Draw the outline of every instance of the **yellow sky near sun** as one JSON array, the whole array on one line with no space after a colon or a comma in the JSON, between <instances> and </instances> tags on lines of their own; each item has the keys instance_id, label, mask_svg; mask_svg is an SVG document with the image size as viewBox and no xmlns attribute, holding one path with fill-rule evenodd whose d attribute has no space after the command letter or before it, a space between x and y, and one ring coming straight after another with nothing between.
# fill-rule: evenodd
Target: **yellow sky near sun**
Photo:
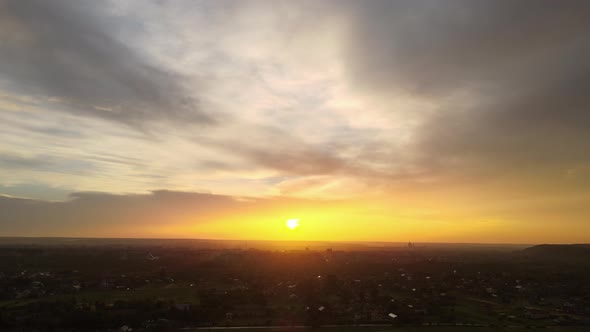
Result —
<instances>
[{"instance_id":1,"label":"yellow sky near sun","mask_svg":"<svg viewBox=\"0 0 590 332\"><path fill-rule=\"evenodd\" d=\"M385 241L464 242L509 243L569 242L583 241L583 235L590 229L582 222L566 230L557 223L540 219L536 222L543 227L534 227L535 220L468 209L462 211L455 205L445 207L444 203L431 202L427 208L394 205L388 198L379 200L355 200L322 202L310 201L289 204L283 203L266 208L242 210L224 213L202 221L198 216L185 216L174 223L145 228L151 232L146 237L210 238L217 239L256 240L340 241ZM286 221L294 218L299 219L299 227L290 230L286 225Z\"/></svg>"}]
</instances>

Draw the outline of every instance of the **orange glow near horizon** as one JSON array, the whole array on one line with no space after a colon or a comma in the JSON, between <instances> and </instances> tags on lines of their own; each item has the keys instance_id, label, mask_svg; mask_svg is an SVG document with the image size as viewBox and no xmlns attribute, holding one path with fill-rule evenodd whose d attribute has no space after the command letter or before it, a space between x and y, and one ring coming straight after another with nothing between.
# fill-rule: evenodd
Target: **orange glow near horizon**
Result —
<instances>
[{"instance_id":1,"label":"orange glow near horizon","mask_svg":"<svg viewBox=\"0 0 590 332\"><path fill-rule=\"evenodd\" d=\"M438 242L520 243L563 243L582 242L589 229L587 223L575 223L565 231L560 223L554 222L560 216L540 212L534 219L536 227L531 227L531 219L525 219L514 212L502 214L491 213L486 209L495 209L493 205L471 204L464 197L479 201L483 199L474 195L450 195L448 190L445 197L406 191L403 197L382 196L342 200L330 200L291 198L259 198L221 201L218 205L196 206L189 199L172 208L166 206L154 204L149 200L138 208L115 213L120 218L104 226L100 221L109 221L108 214L116 211L105 210L107 214L91 214L85 210L73 211L71 222L83 216L88 222L87 227L80 231L65 232L62 228L42 233L43 229L34 229L25 236L51 236L141 238L181 238L206 239L293 241ZM47 215L47 222L55 222L59 216ZM515 200L511 209L519 211ZM299 220L297 228L294 218Z\"/></svg>"},{"instance_id":2,"label":"orange glow near horizon","mask_svg":"<svg viewBox=\"0 0 590 332\"><path fill-rule=\"evenodd\" d=\"M516 225L507 219L479 216L477 212L458 213L450 208L444 210L441 205L437 211L433 203L430 210L394 207L386 201L343 201L321 202L305 201L288 204L284 202L262 208L251 208L234 212L223 211L221 215L212 216L206 220L197 220L189 221L181 219L165 227L159 225L153 228L148 237L191 238L202 238L236 240L319 241L370 241L397 242L413 241L428 242L469 242L492 243L538 243L540 238L547 242L567 242L571 235L560 236L559 226L527 231L522 225ZM304 220L305 226L299 223Z\"/></svg>"}]
</instances>

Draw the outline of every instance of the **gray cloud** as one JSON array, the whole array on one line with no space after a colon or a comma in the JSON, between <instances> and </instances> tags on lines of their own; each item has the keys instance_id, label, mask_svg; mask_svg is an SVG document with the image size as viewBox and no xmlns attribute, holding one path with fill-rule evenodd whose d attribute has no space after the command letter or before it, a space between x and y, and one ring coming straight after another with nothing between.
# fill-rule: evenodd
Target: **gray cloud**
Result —
<instances>
[{"instance_id":1,"label":"gray cloud","mask_svg":"<svg viewBox=\"0 0 590 332\"><path fill-rule=\"evenodd\" d=\"M62 202L56 202L0 196L0 234L7 235L72 234L99 229L110 228L114 230L113 234L122 230L118 227L131 227L164 226L180 216L191 216L191 221L206 222L208 218L220 212L235 209L240 203L231 197L198 193L189 193L165 191L155 191L150 194L117 195L106 193L74 193L70 195L70 200Z\"/></svg>"},{"instance_id":2,"label":"gray cloud","mask_svg":"<svg viewBox=\"0 0 590 332\"><path fill-rule=\"evenodd\" d=\"M57 187L52 187L38 183L27 183L29 184L4 185L0 185L0 196L5 195L19 197L24 197L44 200L48 201L59 200L65 200L69 197L71 190L65 188Z\"/></svg>"},{"instance_id":3,"label":"gray cloud","mask_svg":"<svg viewBox=\"0 0 590 332\"><path fill-rule=\"evenodd\" d=\"M239 153L239 154L258 165L283 172L287 174L303 175L322 174L334 174L349 168L350 166L346 161L338 157L327 151L323 151L301 144L294 146L281 147L277 149L276 147L256 147L234 144L230 147Z\"/></svg>"},{"instance_id":4,"label":"gray cloud","mask_svg":"<svg viewBox=\"0 0 590 332\"><path fill-rule=\"evenodd\" d=\"M424 1L373 1L351 9L351 21L350 38L346 52L351 76L359 86L365 86L372 91L404 90L408 92L432 95L448 94L462 88L473 88L491 86L491 91L503 87L497 85L498 81L521 84L520 80L529 77L539 78L541 74L532 70L536 67L557 61L559 65L568 64L570 60L583 61L580 57L568 53L587 42L587 15L590 10L590 4L584 1L566 0L557 5L552 1L474 1L454 0L443 3L428 0ZM551 68L545 68L545 72L552 72Z\"/></svg>"},{"instance_id":5,"label":"gray cloud","mask_svg":"<svg viewBox=\"0 0 590 332\"><path fill-rule=\"evenodd\" d=\"M570 167L590 163L590 99L587 92L590 85L590 20L590 2L569 0L557 3L553 1L441 1L373 1L350 7L351 22L345 55L350 82L385 103L401 94L423 98L436 106L436 110L422 113L422 124L416 128L414 143L408 149L411 156L403 161L411 167L424 170L427 174L476 173L498 176L519 172L539 175L538 182L547 181L540 174L550 172L564 172Z\"/></svg>"},{"instance_id":6,"label":"gray cloud","mask_svg":"<svg viewBox=\"0 0 590 332\"><path fill-rule=\"evenodd\" d=\"M43 155L27 156L15 154L9 154L5 153L0 156L0 168L11 170L18 170L22 169L45 172L50 172L72 174L84 174L92 171L93 165L86 161L69 159L48 155Z\"/></svg>"},{"instance_id":7,"label":"gray cloud","mask_svg":"<svg viewBox=\"0 0 590 332\"><path fill-rule=\"evenodd\" d=\"M149 120L179 120L210 124L214 119L199 109L198 101L189 95L183 85L184 77L160 68L118 37L123 29L141 31L140 24L124 26L124 21L106 13L104 2L59 0L55 1L27 1L1 0L0 8L0 71L8 89L16 93L42 98L53 98L60 101L63 109L76 113L100 117L137 125Z\"/></svg>"},{"instance_id":8,"label":"gray cloud","mask_svg":"<svg viewBox=\"0 0 590 332\"><path fill-rule=\"evenodd\" d=\"M53 160L49 160L41 156L39 157L29 157L14 155L5 155L0 156L0 164L5 168L36 168L52 167L56 164Z\"/></svg>"}]
</instances>

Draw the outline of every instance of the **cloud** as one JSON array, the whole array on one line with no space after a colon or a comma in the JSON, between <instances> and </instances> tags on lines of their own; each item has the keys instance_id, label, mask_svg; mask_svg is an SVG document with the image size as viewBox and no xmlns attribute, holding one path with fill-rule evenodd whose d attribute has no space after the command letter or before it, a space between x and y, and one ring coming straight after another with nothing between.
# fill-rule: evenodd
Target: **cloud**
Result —
<instances>
[{"instance_id":1,"label":"cloud","mask_svg":"<svg viewBox=\"0 0 590 332\"><path fill-rule=\"evenodd\" d=\"M83 174L92 171L92 164L83 160L56 158L50 155L37 155L31 156L5 153L0 156L0 164L5 169L12 170L26 169L47 172L52 172L72 174Z\"/></svg>"},{"instance_id":2,"label":"cloud","mask_svg":"<svg viewBox=\"0 0 590 332\"><path fill-rule=\"evenodd\" d=\"M225 211L233 211L240 203L231 197L208 194L164 191L155 191L149 194L118 195L106 193L72 193L68 201L56 202L0 196L0 234L10 235L76 234L107 231L112 235L122 231L132 234L146 234L142 229L178 223L180 219L185 222L188 215L192 223L205 222L214 215L219 215Z\"/></svg>"},{"instance_id":3,"label":"cloud","mask_svg":"<svg viewBox=\"0 0 590 332\"><path fill-rule=\"evenodd\" d=\"M188 92L182 75L160 67L145 54L140 53L132 43L120 37L122 31L135 31L134 35L126 38L137 39L142 30L139 22L132 22L135 26L124 26L126 21L107 11L108 4L89 1L27 1L1 0L0 5L0 71L3 85L14 93L52 101L59 104L62 109L78 114L94 116L136 125L152 120L177 121L189 121L197 123L213 123L213 117L202 110L198 101Z\"/></svg>"},{"instance_id":4,"label":"cloud","mask_svg":"<svg viewBox=\"0 0 590 332\"><path fill-rule=\"evenodd\" d=\"M260 145L261 141L251 145L237 142L228 143L226 148L243 157L253 165L270 169L286 175L332 174L347 170L349 166L345 160L339 158L334 154L328 151L312 147L304 143L295 141L287 143L283 140L277 139L283 143L276 146L270 145Z\"/></svg>"},{"instance_id":5,"label":"cloud","mask_svg":"<svg viewBox=\"0 0 590 332\"><path fill-rule=\"evenodd\" d=\"M461 89L484 88L488 83L493 88L503 88L510 92L510 87L497 86L498 81L521 84L520 79L539 77L539 73L530 70L553 60L558 60L558 65L566 64L573 59L567 52L585 44L585 31L588 26L586 18L590 5L585 1L569 0L557 7L550 1L474 1L454 0L444 3L426 0L406 2L373 1L366 5L351 6L349 15L352 22L345 55L350 75L354 82L372 91L403 91L431 96L443 96ZM583 58L578 57L576 63L583 62ZM547 66L543 72L553 72Z\"/></svg>"},{"instance_id":6,"label":"cloud","mask_svg":"<svg viewBox=\"0 0 590 332\"><path fill-rule=\"evenodd\" d=\"M67 200L71 192L72 191L65 188L55 187L49 187L42 184L36 183L28 183L30 184L8 185L0 185L0 196L21 197L25 197L49 201L62 200ZM33 197L30 196L32 193Z\"/></svg>"},{"instance_id":7,"label":"cloud","mask_svg":"<svg viewBox=\"0 0 590 332\"><path fill-rule=\"evenodd\" d=\"M213 192L228 195L347 197L378 193L394 201L411 200L418 211L432 201L462 209L466 206L493 206L493 211L508 211L512 199L527 197L539 205L560 195L577 202L586 198L590 182L590 102L587 91L590 81L589 3L585 1L507 1L456 0L446 1L394 1L254 2L148 2L102 3L78 1L30 2L0 0L0 67L2 86L0 123L0 145L3 179L8 184L44 183L50 187L137 194L153 188ZM99 204L115 199L130 205L148 198L77 197L71 202ZM150 139L125 125L151 123ZM77 175L79 168L87 168L90 174ZM81 167L70 167L78 159Z\"/></svg>"},{"instance_id":8,"label":"cloud","mask_svg":"<svg viewBox=\"0 0 590 332\"><path fill-rule=\"evenodd\" d=\"M29 168L30 167L35 168L42 167L40 168L47 167L52 167L56 164L52 161L41 156L37 157L29 157L14 155L0 155L0 161L5 168L18 168L25 167Z\"/></svg>"},{"instance_id":9,"label":"cloud","mask_svg":"<svg viewBox=\"0 0 590 332\"><path fill-rule=\"evenodd\" d=\"M558 6L550 1L459 1L442 2L433 1L413 1L403 2L373 1L359 6L351 5L345 10L351 23L344 53L345 69L349 82L367 95L381 102L386 108L398 99L418 98L433 106L409 110L389 106L390 112L418 118L410 144L397 151L391 150L405 166L439 178L464 174L500 177L517 173L535 174L537 183L547 181L548 168L556 176L572 166L589 163L590 101L585 90L590 81L590 42L588 38L590 3L583 1L565 1Z\"/></svg>"}]
</instances>

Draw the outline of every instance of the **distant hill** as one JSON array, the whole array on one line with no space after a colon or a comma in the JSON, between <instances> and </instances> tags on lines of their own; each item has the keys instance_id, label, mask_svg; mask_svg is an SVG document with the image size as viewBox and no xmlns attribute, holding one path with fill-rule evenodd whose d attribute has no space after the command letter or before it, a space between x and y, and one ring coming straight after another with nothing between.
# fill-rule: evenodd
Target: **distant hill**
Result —
<instances>
[{"instance_id":1,"label":"distant hill","mask_svg":"<svg viewBox=\"0 0 590 332\"><path fill-rule=\"evenodd\" d=\"M590 244L573 244L569 245L553 244L543 244L527 248L518 253L527 258L538 260L549 260L554 261L556 260L564 262L585 261L590 261Z\"/></svg>"}]
</instances>

